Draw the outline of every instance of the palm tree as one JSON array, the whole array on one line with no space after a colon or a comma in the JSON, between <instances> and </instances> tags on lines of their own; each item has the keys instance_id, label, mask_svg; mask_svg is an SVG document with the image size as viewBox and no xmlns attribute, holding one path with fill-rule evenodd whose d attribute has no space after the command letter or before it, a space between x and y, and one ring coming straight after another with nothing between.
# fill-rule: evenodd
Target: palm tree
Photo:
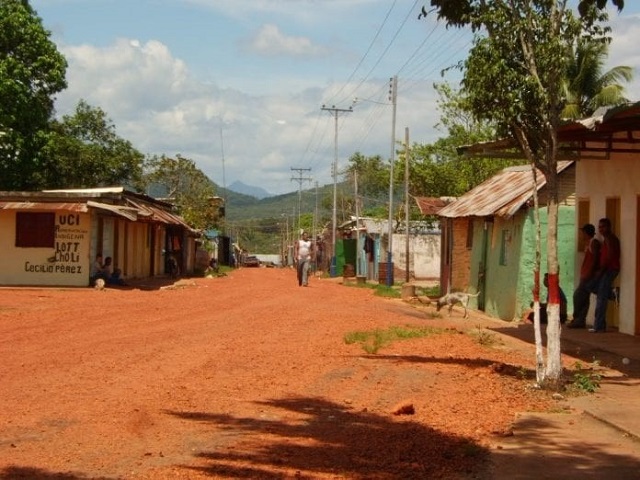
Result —
<instances>
[{"instance_id":1,"label":"palm tree","mask_svg":"<svg viewBox=\"0 0 640 480\"><path fill-rule=\"evenodd\" d=\"M564 87L567 101L562 113L563 117L572 119L590 116L598 107L619 105L628 101L624 96L624 88L621 83L630 81L633 77L633 68L628 66L617 66L602 74L605 60L608 54L608 44L586 39L581 39L576 46L575 53L569 63L567 73L567 80Z\"/></svg>"}]
</instances>

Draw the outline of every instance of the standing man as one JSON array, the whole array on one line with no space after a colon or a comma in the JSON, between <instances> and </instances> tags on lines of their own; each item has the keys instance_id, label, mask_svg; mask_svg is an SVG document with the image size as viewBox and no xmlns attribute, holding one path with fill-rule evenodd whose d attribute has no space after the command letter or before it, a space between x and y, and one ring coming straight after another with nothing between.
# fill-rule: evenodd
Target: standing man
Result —
<instances>
[{"instance_id":1,"label":"standing man","mask_svg":"<svg viewBox=\"0 0 640 480\"><path fill-rule=\"evenodd\" d=\"M617 236L612 232L610 219L603 218L599 220L598 229L603 238L602 245L600 251L598 270L596 275L596 279L593 291L597 296L594 325L594 327L588 331L594 333L606 332L606 313L608 302L612 296L613 288L613 282L618 275L621 267L620 260L621 253L620 242Z\"/></svg>"},{"instance_id":2,"label":"standing man","mask_svg":"<svg viewBox=\"0 0 640 480\"><path fill-rule=\"evenodd\" d=\"M300 239L294 244L294 258L296 261L298 282L299 286L308 286L308 276L311 257L313 248L312 243L309 239L307 231L303 231Z\"/></svg>"},{"instance_id":3,"label":"standing man","mask_svg":"<svg viewBox=\"0 0 640 480\"><path fill-rule=\"evenodd\" d=\"M589 309L591 292L590 288L594 281L598 268L598 264L600 252L600 243L595 236L595 227L591 224L586 224L580 229L585 241L585 245L584 255L581 267L579 284L575 290L573 296L574 312L572 322L567 326L570 328L585 328L586 324L586 318Z\"/></svg>"}]
</instances>

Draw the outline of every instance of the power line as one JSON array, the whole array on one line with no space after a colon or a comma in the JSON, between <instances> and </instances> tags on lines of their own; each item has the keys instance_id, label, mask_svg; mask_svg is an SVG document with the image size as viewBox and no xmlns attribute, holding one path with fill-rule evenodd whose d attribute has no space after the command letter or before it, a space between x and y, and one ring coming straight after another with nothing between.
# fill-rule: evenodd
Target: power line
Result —
<instances>
[{"instance_id":1,"label":"power line","mask_svg":"<svg viewBox=\"0 0 640 480\"><path fill-rule=\"evenodd\" d=\"M301 207L301 202L302 184L305 180L311 182L313 178L303 176L303 172L310 172L312 168L299 168L291 167L292 171L298 172L298 176L290 178L293 181L297 181L299 185L298 192L298 230L300 229Z\"/></svg>"},{"instance_id":2,"label":"power line","mask_svg":"<svg viewBox=\"0 0 640 480\"><path fill-rule=\"evenodd\" d=\"M334 116L335 122L334 145L334 161L332 175L333 173L333 195L332 218L332 256L330 268L330 276L335 277L337 273L336 254L336 240L337 218L337 186L338 164L338 117L340 113L351 113L353 110L352 106L347 109L335 108L335 106L329 107L323 105L321 110L330 112Z\"/></svg>"},{"instance_id":3,"label":"power line","mask_svg":"<svg viewBox=\"0 0 640 480\"><path fill-rule=\"evenodd\" d=\"M360 67L370 52L377 39L381 32L396 4L398 0L394 0L386 15L384 19L370 43L365 53L360 60L348 78L343 84L341 88L331 97L327 100L330 101L338 96L345 88L353 78Z\"/></svg>"}]
</instances>

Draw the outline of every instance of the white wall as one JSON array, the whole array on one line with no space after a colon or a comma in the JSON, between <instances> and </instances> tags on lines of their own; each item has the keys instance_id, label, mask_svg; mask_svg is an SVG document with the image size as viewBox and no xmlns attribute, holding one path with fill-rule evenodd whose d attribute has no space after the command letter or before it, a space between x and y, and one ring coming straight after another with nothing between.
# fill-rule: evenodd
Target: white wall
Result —
<instances>
[{"instance_id":1,"label":"white wall","mask_svg":"<svg viewBox=\"0 0 640 480\"><path fill-rule=\"evenodd\" d=\"M55 211L55 217L56 235L54 248L19 248L15 246L16 216L16 210L0 210L0 263L2 267L0 271L0 285L13 285L72 286L85 286L89 285L90 267L89 249L90 243L90 215L86 213L79 213L64 211Z\"/></svg>"},{"instance_id":2,"label":"white wall","mask_svg":"<svg viewBox=\"0 0 640 480\"><path fill-rule=\"evenodd\" d=\"M409 263L411 275L417 279L440 278L441 240L441 234L409 235L409 251L410 259ZM393 234L393 258L394 266L405 271L406 259L406 235L402 234Z\"/></svg>"}]
</instances>

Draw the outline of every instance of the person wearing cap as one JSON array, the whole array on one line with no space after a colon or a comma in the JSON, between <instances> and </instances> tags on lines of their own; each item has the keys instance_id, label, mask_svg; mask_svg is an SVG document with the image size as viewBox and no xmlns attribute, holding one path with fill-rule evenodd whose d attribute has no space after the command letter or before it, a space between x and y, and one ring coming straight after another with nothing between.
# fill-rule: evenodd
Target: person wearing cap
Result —
<instances>
[{"instance_id":1,"label":"person wearing cap","mask_svg":"<svg viewBox=\"0 0 640 480\"><path fill-rule=\"evenodd\" d=\"M600 250L601 244L595 236L595 226L589 223L582 226L580 230L585 239L585 247L583 260L581 266L579 283L573 294L573 300L574 310L572 322L567 326L570 328L586 328L586 318L589 308L591 291L598 271Z\"/></svg>"},{"instance_id":2,"label":"person wearing cap","mask_svg":"<svg viewBox=\"0 0 640 480\"><path fill-rule=\"evenodd\" d=\"M620 241L617 236L613 233L610 219L605 217L600 219L598 225L598 232L602 236L603 240L600 251L598 265L598 269L596 273L592 291L597 296L596 303L594 324L593 328L588 331L594 333L606 332L606 313L609 299L613 299L613 282L620 272L621 264L621 250Z\"/></svg>"}]
</instances>

